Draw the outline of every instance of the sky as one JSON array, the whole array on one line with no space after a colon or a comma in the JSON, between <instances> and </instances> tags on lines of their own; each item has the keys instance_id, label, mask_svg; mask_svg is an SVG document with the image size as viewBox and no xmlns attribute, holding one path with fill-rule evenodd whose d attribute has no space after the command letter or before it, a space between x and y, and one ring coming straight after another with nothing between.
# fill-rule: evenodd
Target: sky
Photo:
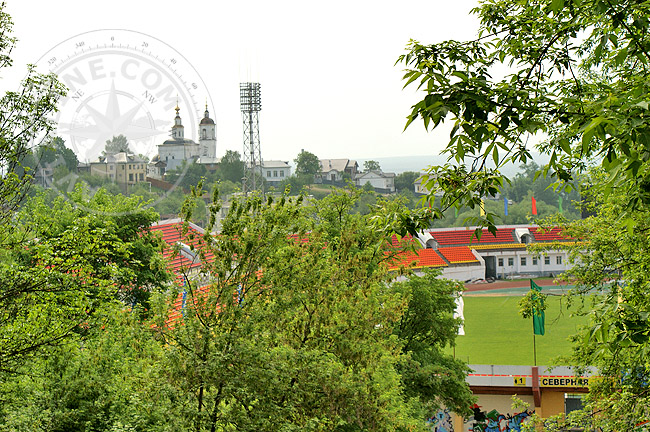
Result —
<instances>
[{"instance_id":1,"label":"sky","mask_svg":"<svg viewBox=\"0 0 650 432\"><path fill-rule=\"evenodd\" d=\"M64 41L79 41L78 35L104 29L130 30L154 42L165 42L165 55L158 48L150 53L151 57L169 55L169 47L181 55L183 73L199 83L193 102L202 110L207 100L211 116L217 123L217 157L229 150L243 151L243 128L239 102L239 82L253 81L261 83L262 109L258 116L262 159L292 161L303 148L322 158L366 159L403 156L432 156L444 148L449 129L427 133L421 124L413 124L404 132L405 117L419 98L414 89L402 89L403 66L394 64L410 39L431 43L449 39L467 40L475 36L478 24L468 11L477 4L475 0L394 2L390 1L244 1L131 1L115 0L102 2L67 0L52 1L8 0L6 10L14 20L14 34L19 40L13 55L14 67L1 72L0 90L14 90L25 73L27 63L46 64L50 54L74 56L73 50ZM173 122L175 113L169 104L156 120L159 133L151 138L151 142L161 143ZM181 94L181 115L188 131L190 104ZM109 104L96 97L92 103ZM127 108L123 100L121 116ZM133 96L145 95L129 90ZM107 87L102 97L109 98ZM121 94L116 84L115 94Z\"/></svg>"}]
</instances>

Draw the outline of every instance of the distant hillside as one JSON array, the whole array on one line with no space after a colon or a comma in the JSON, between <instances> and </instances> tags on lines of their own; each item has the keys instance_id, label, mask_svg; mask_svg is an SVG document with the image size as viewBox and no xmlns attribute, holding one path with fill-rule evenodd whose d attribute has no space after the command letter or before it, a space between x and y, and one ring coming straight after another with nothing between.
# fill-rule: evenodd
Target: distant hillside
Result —
<instances>
[{"instance_id":1,"label":"distant hillside","mask_svg":"<svg viewBox=\"0 0 650 432\"><path fill-rule=\"evenodd\" d=\"M446 156L437 155L421 156L401 156L376 158L356 159L359 165L360 169L363 169L363 163L367 160L374 160L378 162L384 172L393 172L397 174L407 171L413 171L418 172L422 171L431 165L441 165L446 163ZM502 170L507 176L513 176L519 172L519 166L509 165ZM533 154L533 159L538 165L542 165L548 162L548 157L537 154Z\"/></svg>"}]
</instances>

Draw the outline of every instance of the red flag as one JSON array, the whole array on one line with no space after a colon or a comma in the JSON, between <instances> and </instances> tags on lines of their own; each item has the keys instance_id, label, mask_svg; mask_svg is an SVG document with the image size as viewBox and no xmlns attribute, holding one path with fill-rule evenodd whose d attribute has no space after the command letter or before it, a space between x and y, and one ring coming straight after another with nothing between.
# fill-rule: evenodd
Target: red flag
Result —
<instances>
[{"instance_id":1,"label":"red flag","mask_svg":"<svg viewBox=\"0 0 650 432\"><path fill-rule=\"evenodd\" d=\"M536 215L538 214L537 211L536 201L534 197L532 197L532 215Z\"/></svg>"}]
</instances>

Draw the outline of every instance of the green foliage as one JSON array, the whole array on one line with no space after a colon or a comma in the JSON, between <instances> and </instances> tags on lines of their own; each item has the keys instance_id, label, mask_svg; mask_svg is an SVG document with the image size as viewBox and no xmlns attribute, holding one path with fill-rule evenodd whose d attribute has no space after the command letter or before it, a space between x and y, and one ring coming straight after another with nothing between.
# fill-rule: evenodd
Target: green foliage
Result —
<instances>
[{"instance_id":1,"label":"green foliage","mask_svg":"<svg viewBox=\"0 0 650 432\"><path fill-rule=\"evenodd\" d=\"M229 181L236 184L241 184L244 173L244 163L241 159L240 153L236 151L227 150L225 154L221 159L218 173L220 180Z\"/></svg>"},{"instance_id":2,"label":"green foliage","mask_svg":"<svg viewBox=\"0 0 650 432\"><path fill-rule=\"evenodd\" d=\"M130 153L131 151L129 148L128 140L124 135L120 134L120 135L111 137L113 138L106 141L105 148L105 154L116 154L121 152L125 152Z\"/></svg>"},{"instance_id":3,"label":"green foliage","mask_svg":"<svg viewBox=\"0 0 650 432\"><path fill-rule=\"evenodd\" d=\"M19 91L7 91L0 99L0 171L0 228L10 229L8 222L28 192L32 179L32 171L35 165L33 160L30 156L32 147L50 142L49 134L55 126L49 116L56 111L56 101L66 93L64 86L60 84L54 74L42 75L36 73L33 66L28 66L28 75L21 83ZM11 35L13 24L11 18L5 11L6 6L3 2L0 6L0 69L12 66L10 55L17 41ZM4 235L0 234L0 244L4 243Z\"/></svg>"},{"instance_id":4,"label":"green foliage","mask_svg":"<svg viewBox=\"0 0 650 432\"><path fill-rule=\"evenodd\" d=\"M312 176L320 171L320 163L318 157L314 154L304 150L301 151L294 160L296 164L296 168L295 172L297 175L306 174Z\"/></svg>"},{"instance_id":5,"label":"green foliage","mask_svg":"<svg viewBox=\"0 0 650 432\"><path fill-rule=\"evenodd\" d=\"M373 160L369 160L364 162L364 172L375 171L381 171L381 169L380 165L377 161Z\"/></svg>"},{"instance_id":6,"label":"green foliage","mask_svg":"<svg viewBox=\"0 0 650 432\"><path fill-rule=\"evenodd\" d=\"M534 178L549 177L557 189L571 192L574 182L595 163L602 169L587 180L597 217L570 223L557 216L547 223L565 225L568 233L581 240L571 250L574 268L565 274L578 285L576 300L593 288L606 292L587 311L592 321L575 340L575 364L597 366L604 379L593 386L582 419L588 419L587 429L608 431L633 430L637 423L647 420L650 337L648 330L648 228L650 196L650 117L648 113L650 47L650 3L631 0L536 0L487 0L474 10L480 21L478 38L470 42L447 41L427 46L413 41L399 61L408 68L405 74L406 86L415 83L425 93L408 115L407 126L420 117L426 127L437 127L447 118L454 122L446 150L451 163L430 169L426 182L431 195L440 194L441 212L449 208L476 207L483 197L495 196L510 184L515 194L520 187L500 172L505 163L529 163L533 146L551 159L545 167L531 169ZM471 219L479 224L494 227L496 214L489 210L485 217ZM552 427L586 426L557 424Z\"/></svg>"},{"instance_id":7,"label":"green foliage","mask_svg":"<svg viewBox=\"0 0 650 432\"><path fill-rule=\"evenodd\" d=\"M177 296L160 298L158 328L165 344L165 373L178 394L172 411L180 429L207 430L387 430L423 430L426 411L442 401L455 401L460 408L466 393L451 394L464 386L464 368L438 352L453 337L456 321L448 318L449 300L437 301L449 294L451 285L445 282L405 285L393 290L384 262L394 253L386 239L393 231L374 229L365 217L352 213L357 191L334 191L323 200L305 208L300 197L264 201L259 197L234 201L217 237L209 233L198 239L194 251L203 264L204 280L186 272L184 315L171 325L166 324L169 301ZM422 380L407 398L405 378L400 375L403 368ZM420 313L435 331L424 331L416 325ZM400 322L411 294L419 298L409 306L408 322ZM216 195L210 210L217 213L221 207ZM453 370L454 374L439 376L436 372ZM189 217L194 206L185 206ZM418 303L429 294L429 303Z\"/></svg>"},{"instance_id":8,"label":"green foliage","mask_svg":"<svg viewBox=\"0 0 650 432\"><path fill-rule=\"evenodd\" d=\"M48 351L48 355L35 359L18 371L22 374L0 385L3 395L0 410L0 432L18 432L163 431L170 420L168 416L168 389L159 378L157 365L162 355L161 345L154 339L150 326L139 320L140 313L126 312L120 302L111 302L104 307L105 314L93 316L87 324L87 331L83 336L78 335L60 346Z\"/></svg>"},{"instance_id":9,"label":"green foliage","mask_svg":"<svg viewBox=\"0 0 650 432\"><path fill-rule=\"evenodd\" d=\"M205 165L193 162L186 166L184 165L178 168L179 170L183 169L182 177L177 185L185 189L185 190L189 190L193 186L197 185L200 180L206 178L207 174L207 169Z\"/></svg>"},{"instance_id":10,"label":"green foliage","mask_svg":"<svg viewBox=\"0 0 650 432\"><path fill-rule=\"evenodd\" d=\"M406 393L410 398L416 398L424 404L422 416L431 415L442 405L460 414L467 414L472 396L464 377L470 372L466 364L445 353L443 348L454 345L460 320L453 316L456 305L453 297L463 290L462 284L454 281L439 279L440 271L429 271L422 277L412 276L406 281L393 284L394 289L408 299L408 306L394 331L404 343L402 350L405 355L399 368ZM431 380L431 376L437 376L441 379Z\"/></svg>"},{"instance_id":11,"label":"green foliage","mask_svg":"<svg viewBox=\"0 0 650 432\"><path fill-rule=\"evenodd\" d=\"M417 179L420 175L419 173L411 171L407 171L396 175L394 182L397 191L407 191L414 192L414 184Z\"/></svg>"},{"instance_id":12,"label":"green foliage","mask_svg":"<svg viewBox=\"0 0 650 432\"><path fill-rule=\"evenodd\" d=\"M538 171L566 186L589 166L591 160L599 161L609 174L605 181L609 190L628 197L628 212L650 204L650 196L647 192L649 162L645 154L650 130L647 109L649 51L646 46L650 37L647 31L650 7L646 2L595 0L542 0L531 2L512 0L490 0L473 10L481 22L477 40L467 42L447 41L431 45L423 45L413 41L399 61L408 68L404 76L407 85L416 82L425 95L413 108L406 125L421 117L426 127L436 127L450 117L454 123L446 152L454 163L430 169L428 178L430 194L442 193L440 204L444 209L454 206L477 207L480 197L493 196L505 187L508 180L499 170L505 163L527 163L531 158L529 137L544 134L547 138L534 147L550 157L549 164ZM494 224L494 215L489 213L475 221L490 227ZM492 79L496 67L510 67L502 79ZM488 159L495 168L487 168Z\"/></svg>"},{"instance_id":13,"label":"green foliage","mask_svg":"<svg viewBox=\"0 0 650 432\"><path fill-rule=\"evenodd\" d=\"M16 217L11 235L6 238L7 247L0 255L0 372L13 370L27 358L40 352L45 347L58 344L75 333L83 331L82 325L111 298L118 298L129 304L148 304L149 292L166 284L170 279L159 253L159 242L153 235L141 232L158 218L154 210L144 210L138 200L120 196L116 197L100 190L91 198L84 197L84 190L79 187L68 201L60 197L49 206L42 197L31 198Z\"/></svg>"}]
</instances>

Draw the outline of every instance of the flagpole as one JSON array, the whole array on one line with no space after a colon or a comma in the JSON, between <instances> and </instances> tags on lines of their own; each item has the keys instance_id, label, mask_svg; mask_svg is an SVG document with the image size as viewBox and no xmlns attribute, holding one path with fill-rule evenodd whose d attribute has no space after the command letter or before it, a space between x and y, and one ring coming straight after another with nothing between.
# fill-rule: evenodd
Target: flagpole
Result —
<instances>
[{"instance_id":1,"label":"flagpole","mask_svg":"<svg viewBox=\"0 0 650 432\"><path fill-rule=\"evenodd\" d=\"M537 366L536 351L536 340L535 333L533 333L533 343L534 361L534 366Z\"/></svg>"}]
</instances>

